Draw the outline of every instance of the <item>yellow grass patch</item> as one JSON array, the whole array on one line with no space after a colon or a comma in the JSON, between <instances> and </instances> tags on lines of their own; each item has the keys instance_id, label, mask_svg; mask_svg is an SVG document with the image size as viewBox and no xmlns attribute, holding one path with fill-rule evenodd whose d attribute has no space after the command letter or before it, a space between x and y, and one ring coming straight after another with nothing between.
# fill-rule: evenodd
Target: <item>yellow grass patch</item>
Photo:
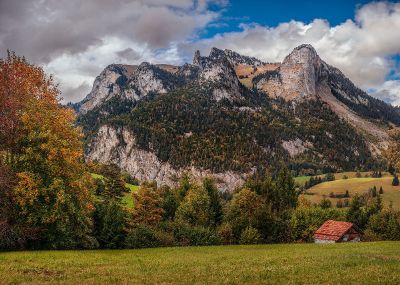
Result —
<instances>
[{"instance_id":1,"label":"yellow grass patch","mask_svg":"<svg viewBox=\"0 0 400 285\"><path fill-rule=\"evenodd\" d=\"M391 203L395 209L400 209L400 186L392 186L392 177L385 174L385 176L381 178L364 177L360 178L338 179L334 181L326 182L316 185L306 191L308 195L303 195L309 200L314 203L318 203L325 197L331 200L333 205L335 206L338 198L330 198L329 195L332 191L335 194L344 194L348 189L350 196L350 198L356 194L362 194L367 193L368 189L376 186L378 191L382 185L384 191L382 195L382 199L385 207L388 207ZM347 173L347 177L354 177L355 174L351 173ZM342 172L338 175L344 175Z\"/></svg>"}]
</instances>

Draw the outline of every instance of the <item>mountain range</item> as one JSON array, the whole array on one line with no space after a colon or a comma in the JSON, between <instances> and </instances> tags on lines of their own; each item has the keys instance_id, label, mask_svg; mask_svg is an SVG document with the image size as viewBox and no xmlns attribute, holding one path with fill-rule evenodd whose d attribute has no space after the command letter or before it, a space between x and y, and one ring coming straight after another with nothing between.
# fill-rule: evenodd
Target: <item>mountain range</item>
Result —
<instances>
[{"instance_id":1,"label":"mountain range","mask_svg":"<svg viewBox=\"0 0 400 285\"><path fill-rule=\"evenodd\" d=\"M195 53L192 64L176 65L143 63L136 65L112 64L106 67L95 80L91 92L74 107L78 112L78 124L85 130L86 160L104 163L115 163L140 181L154 180L161 184L174 185L183 172L189 172L196 178L211 176L215 178L221 188L231 190L243 183L246 177L258 171L285 164L297 175L359 169L371 169L382 164L382 153L390 142L389 129L400 125L400 112L398 108L372 97L356 86L338 69L324 62L310 44L297 47L280 63L270 63L229 50L211 49L209 56L201 56L199 50Z\"/></svg>"}]
</instances>

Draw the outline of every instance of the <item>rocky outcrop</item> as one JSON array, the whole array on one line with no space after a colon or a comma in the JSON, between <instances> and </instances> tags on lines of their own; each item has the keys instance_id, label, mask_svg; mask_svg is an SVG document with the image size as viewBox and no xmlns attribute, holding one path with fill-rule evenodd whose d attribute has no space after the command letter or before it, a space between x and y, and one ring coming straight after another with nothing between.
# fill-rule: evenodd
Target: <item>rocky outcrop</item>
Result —
<instances>
[{"instance_id":1,"label":"rocky outcrop","mask_svg":"<svg viewBox=\"0 0 400 285\"><path fill-rule=\"evenodd\" d=\"M181 75L180 71L180 67L169 65L153 65L144 61L139 66L127 65L118 65L114 64L107 67L101 73L95 80L92 90L81 103L80 112L84 114L111 99L117 97L122 100L127 100L133 102L141 100L150 93L164 94L182 85L185 78L193 76L194 70L192 68L188 74Z\"/></svg>"},{"instance_id":2,"label":"rocky outcrop","mask_svg":"<svg viewBox=\"0 0 400 285\"><path fill-rule=\"evenodd\" d=\"M278 69L274 72L264 74L266 75L256 82L256 88L265 92L270 96L275 97L281 97L287 100L301 100L305 99L316 98L316 85L327 77L328 71L328 65L320 59L313 47L309 45L301 45L293 50L293 52L286 57Z\"/></svg>"},{"instance_id":3,"label":"rocky outcrop","mask_svg":"<svg viewBox=\"0 0 400 285\"><path fill-rule=\"evenodd\" d=\"M202 57L199 51L196 51L193 61L193 65L200 67L199 80L200 84L209 83L213 83L213 98L218 101L224 98L230 100L236 100L241 98L240 85L241 85L235 72L234 67L228 59L224 51L213 47L208 57Z\"/></svg>"},{"instance_id":4,"label":"rocky outcrop","mask_svg":"<svg viewBox=\"0 0 400 285\"><path fill-rule=\"evenodd\" d=\"M298 138L294 139L296 140L291 140L287 141L283 140L282 143L282 147L288 152L291 157L295 157L301 154L302 154L313 147L312 143L307 141L305 142Z\"/></svg>"},{"instance_id":5,"label":"rocky outcrop","mask_svg":"<svg viewBox=\"0 0 400 285\"><path fill-rule=\"evenodd\" d=\"M138 66L134 66L115 64L113 64L106 67L95 80L91 91L84 100L80 103L80 112L85 113L115 96L119 96L122 98L133 99L135 94L132 89L125 89L124 87L127 83L129 79L136 70Z\"/></svg>"},{"instance_id":6,"label":"rocky outcrop","mask_svg":"<svg viewBox=\"0 0 400 285\"><path fill-rule=\"evenodd\" d=\"M214 178L218 186L222 190L232 190L243 184L244 180L250 173L239 174L229 171L221 173L213 173L208 170L204 170L193 167L176 169L167 162L161 162L153 152L140 149L136 146L135 136L133 134L122 127L117 129L107 125L103 125L98 131L96 136L92 139L88 146L88 151L86 155L86 160L91 161L97 161L101 163L114 163L135 177L140 181L156 181L158 185L176 186L179 178L184 172L189 173L195 179L200 180L206 177L210 177Z\"/></svg>"}]
</instances>

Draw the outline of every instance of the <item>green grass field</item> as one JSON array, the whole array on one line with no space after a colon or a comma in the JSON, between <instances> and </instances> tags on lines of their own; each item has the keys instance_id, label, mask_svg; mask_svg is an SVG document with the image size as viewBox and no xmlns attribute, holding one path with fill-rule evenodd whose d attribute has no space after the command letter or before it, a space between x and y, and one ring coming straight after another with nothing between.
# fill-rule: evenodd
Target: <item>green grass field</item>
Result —
<instances>
[{"instance_id":1,"label":"green grass field","mask_svg":"<svg viewBox=\"0 0 400 285\"><path fill-rule=\"evenodd\" d=\"M355 172L348 172L346 173L341 173L335 174L336 180L319 184L307 190L307 195L304 196L314 203L318 203L322 200L324 196L332 201L333 205L336 205L337 198L329 198L329 194L332 192L336 194L343 194L347 189L350 194L350 198L357 193L360 194L367 193L368 189L376 186L378 190L382 185L384 192L382 196L383 202L386 207L392 204L394 209L400 209L400 187L391 185L393 177L385 173L382 178L375 178L369 177L355 178ZM347 175L350 179L342 179L343 175ZM302 181L303 177L298 181Z\"/></svg>"},{"instance_id":2,"label":"green grass field","mask_svg":"<svg viewBox=\"0 0 400 285\"><path fill-rule=\"evenodd\" d=\"M350 243L323 245L311 244L293 244L242 246L190 247L134 250L61 251L11 252L0 253L0 284L168 284L398 284L400 264L400 242L379 242L377 243Z\"/></svg>"}]
</instances>

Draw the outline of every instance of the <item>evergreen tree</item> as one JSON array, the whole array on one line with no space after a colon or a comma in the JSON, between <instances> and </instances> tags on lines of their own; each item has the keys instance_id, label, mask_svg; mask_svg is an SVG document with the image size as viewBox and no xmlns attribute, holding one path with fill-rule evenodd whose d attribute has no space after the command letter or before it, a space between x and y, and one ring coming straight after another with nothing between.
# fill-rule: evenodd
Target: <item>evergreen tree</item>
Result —
<instances>
[{"instance_id":1,"label":"evergreen tree","mask_svg":"<svg viewBox=\"0 0 400 285\"><path fill-rule=\"evenodd\" d=\"M182 201L191 187L192 185L191 180L188 174L186 173L184 173L180 179L180 181L179 186L177 190L179 201Z\"/></svg>"},{"instance_id":2,"label":"evergreen tree","mask_svg":"<svg viewBox=\"0 0 400 285\"><path fill-rule=\"evenodd\" d=\"M357 225L359 228L364 229L364 228L368 221L368 218L363 208L364 204L362 197L357 194L353 197L353 198L350 203L350 206L347 212L347 218L346 216L347 221L351 222Z\"/></svg>"},{"instance_id":3,"label":"evergreen tree","mask_svg":"<svg viewBox=\"0 0 400 285\"><path fill-rule=\"evenodd\" d=\"M126 215L125 211L121 205L120 201L115 199L111 199L106 201L100 201L96 202L95 207L96 209L94 213L94 234L101 248L118 248L122 246L124 241L125 233L125 225Z\"/></svg>"},{"instance_id":4,"label":"evergreen tree","mask_svg":"<svg viewBox=\"0 0 400 285\"><path fill-rule=\"evenodd\" d=\"M107 165L103 167L102 173L105 177L104 182L105 184L104 189L103 196L107 198L122 198L124 194L125 193L129 191L129 189L125 186L125 182L122 177L121 173L119 169L116 165Z\"/></svg>"},{"instance_id":5,"label":"evergreen tree","mask_svg":"<svg viewBox=\"0 0 400 285\"><path fill-rule=\"evenodd\" d=\"M203 186L204 188L207 192L210 199L210 224L214 226L218 225L222 222L223 214L222 208L221 197L220 193L216 186L214 181L213 180L209 178L205 178L203 181Z\"/></svg>"},{"instance_id":6,"label":"evergreen tree","mask_svg":"<svg viewBox=\"0 0 400 285\"><path fill-rule=\"evenodd\" d=\"M173 190L166 186L164 186L159 189L161 198L161 207L164 211L163 218L163 220L173 220L175 216L176 211L179 206L179 202L178 195L175 190Z\"/></svg>"}]
</instances>

